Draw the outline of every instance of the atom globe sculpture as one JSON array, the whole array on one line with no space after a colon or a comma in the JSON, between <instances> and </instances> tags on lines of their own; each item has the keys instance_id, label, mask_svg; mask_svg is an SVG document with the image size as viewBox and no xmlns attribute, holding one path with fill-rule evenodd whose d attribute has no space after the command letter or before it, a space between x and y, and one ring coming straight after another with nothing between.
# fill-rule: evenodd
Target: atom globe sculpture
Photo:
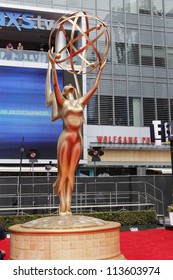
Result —
<instances>
[{"instance_id":1,"label":"atom globe sculpture","mask_svg":"<svg viewBox=\"0 0 173 280\"><path fill-rule=\"evenodd\" d=\"M97 69L101 64L105 62L110 46L111 37L110 36L110 32L107 26L98 17L94 16L82 11L76 13L64 15L58 20L55 22L54 26L51 31L49 38L49 50L52 50L52 46L54 45L54 53L52 53L53 58L58 66L62 69L76 75L89 73ZM62 41L66 43L62 46Z\"/></svg>"}]
</instances>

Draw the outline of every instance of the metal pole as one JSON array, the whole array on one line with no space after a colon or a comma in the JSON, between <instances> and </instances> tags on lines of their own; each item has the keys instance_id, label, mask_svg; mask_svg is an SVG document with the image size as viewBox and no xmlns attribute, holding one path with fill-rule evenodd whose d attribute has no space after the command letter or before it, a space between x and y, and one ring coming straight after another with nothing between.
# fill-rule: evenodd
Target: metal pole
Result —
<instances>
[{"instance_id":1,"label":"metal pole","mask_svg":"<svg viewBox=\"0 0 173 280\"><path fill-rule=\"evenodd\" d=\"M34 161L32 161L32 202L33 208L35 205L35 196L34 183Z\"/></svg>"},{"instance_id":2,"label":"metal pole","mask_svg":"<svg viewBox=\"0 0 173 280\"><path fill-rule=\"evenodd\" d=\"M145 203L147 203L147 195L146 186L146 182L144 182L145 194Z\"/></svg>"},{"instance_id":3,"label":"metal pole","mask_svg":"<svg viewBox=\"0 0 173 280\"><path fill-rule=\"evenodd\" d=\"M20 150L20 165L19 174L19 178L17 188L17 204L18 208L21 207L21 180L22 164L23 159L24 147L24 137L22 137L21 145ZM17 214L19 214L19 210L18 209Z\"/></svg>"},{"instance_id":4,"label":"metal pole","mask_svg":"<svg viewBox=\"0 0 173 280\"><path fill-rule=\"evenodd\" d=\"M96 161L94 161L94 178L95 186L95 190L94 191L96 195Z\"/></svg>"},{"instance_id":5,"label":"metal pole","mask_svg":"<svg viewBox=\"0 0 173 280\"><path fill-rule=\"evenodd\" d=\"M116 182L115 185L116 199L116 206L118 203L118 194L117 190L118 186L117 187L118 182Z\"/></svg>"},{"instance_id":6,"label":"metal pole","mask_svg":"<svg viewBox=\"0 0 173 280\"><path fill-rule=\"evenodd\" d=\"M76 206L79 206L78 205L78 192L77 194L78 190L78 186L77 177L76 175ZM78 208L76 207L76 214L78 212Z\"/></svg>"}]
</instances>

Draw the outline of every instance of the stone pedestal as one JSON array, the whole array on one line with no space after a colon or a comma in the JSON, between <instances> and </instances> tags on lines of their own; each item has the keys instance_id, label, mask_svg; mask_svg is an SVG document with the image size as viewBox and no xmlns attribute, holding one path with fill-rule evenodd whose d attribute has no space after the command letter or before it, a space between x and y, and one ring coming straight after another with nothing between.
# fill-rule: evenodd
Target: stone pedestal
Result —
<instances>
[{"instance_id":1,"label":"stone pedestal","mask_svg":"<svg viewBox=\"0 0 173 280\"><path fill-rule=\"evenodd\" d=\"M94 218L85 216L79 216L73 215L71 216L52 216L35 220L21 225L14 225L9 228L11 234L10 243L10 259L13 260L67 260L110 260L118 259L121 260L125 258L120 251L120 223L109 222Z\"/></svg>"}]
</instances>

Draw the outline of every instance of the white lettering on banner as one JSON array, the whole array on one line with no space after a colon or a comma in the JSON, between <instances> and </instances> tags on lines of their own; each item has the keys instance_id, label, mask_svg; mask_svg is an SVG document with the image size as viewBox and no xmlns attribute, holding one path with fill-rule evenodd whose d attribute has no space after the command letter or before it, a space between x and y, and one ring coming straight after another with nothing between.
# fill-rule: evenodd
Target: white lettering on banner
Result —
<instances>
[{"instance_id":1,"label":"white lettering on banner","mask_svg":"<svg viewBox=\"0 0 173 280\"><path fill-rule=\"evenodd\" d=\"M155 144L157 145L161 145L162 141L161 142L162 138L162 133L161 135L162 131L161 121L152 121L153 127L154 125L155 140Z\"/></svg>"},{"instance_id":2,"label":"white lettering on banner","mask_svg":"<svg viewBox=\"0 0 173 280\"><path fill-rule=\"evenodd\" d=\"M141 141L139 141L138 137L128 136L97 136L97 142L100 143L115 143L122 144L120 143L127 144L139 144L137 143L144 144L151 144L151 140L150 137L144 136L141 138Z\"/></svg>"},{"instance_id":3,"label":"white lettering on banner","mask_svg":"<svg viewBox=\"0 0 173 280\"><path fill-rule=\"evenodd\" d=\"M23 115L27 116L25 115L30 116L49 116L50 113L47 111L42 111L26 110L0 110L0 115Z\"/></svg>"},{"instance_id":4,"label":"white lettering on banner","mask_svg":"<svg viewBox=\"0 0 173 280\"><path fill-rule=\"evenodd\" d=\"M162 121L158 120L154 120L150 126L150 130L151 142L154 143L156 144L154 145L162 145L162 143L164 143L169 142L170 132L170 130L171 126L169 122L167 122L163 123Z\"/></svg>"},{"instance_id":5,"label":"white lettering on banner","mask_svg":"<svg viewBox=\"0 0 173 280\"><path fill-rule=\"evenodd\" d=\"M33 14L27 13L16 12L4 11L0 11L0 26L3 27L12 27L10 26L16 27L20 32L22 28L25 29L34 29L47 30L51 30L55 22L55 20L50 20L41 18L41 17L39 14L36 18Z\"/></svg>"}]
</instances>

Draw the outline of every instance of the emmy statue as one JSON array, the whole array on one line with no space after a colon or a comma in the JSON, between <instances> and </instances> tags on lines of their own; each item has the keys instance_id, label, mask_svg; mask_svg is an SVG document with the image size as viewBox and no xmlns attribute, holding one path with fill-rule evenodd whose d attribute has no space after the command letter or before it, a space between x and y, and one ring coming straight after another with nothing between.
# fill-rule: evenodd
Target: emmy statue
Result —
<instances>
[{"instance_id":1,"label":"emmy statue","mask_svg":"<svg viewBox=\"0 0 173 280\"><path fill-rule=\"evenodd\" d=\"M50 34L48 55L49 59L46 81L46 102L47 106L52 106L52 122L62 117L63 123L63 130L58 140L57 147L58 175L53 187L56 194L59 198L60 203L59 208L59 215L52 215L27 222L21 225L15 225L9 228L11 235L11 250L10 259L24 259L75 260L80 259L97 260L110 260L125 259L120 250L120 223L107 221L88 216L80 215L72 215L71 208L72 193L74 188L74 184L75 172L81 156L83 148L83 142L81 130L84 123L84 111L85 107L98 88L102 72L105 66L110 45L110 33L108 28L100 19L85 12L79 12L62 16L55 24ZM80 75L84 75L92 72L95 71L95 80L92 87L82 95L79 80ZM61 91L56 66L70 73L74 79L74 86L70 84L65 85Z\"/></svg>"},{"instance_id":2,"label":"emmy statue","mask_svg":"<svg viewBox=\"0 0 173 280\"><path fill-rule=\"evenodd\" d=\"M87 13L79 12L71 15L61 17L56 23L50 35L49 42L49 64L46 82L46 96L47 106L52 106L52 122L59 118L63 119L64 129L58 140L57 150L58 172L58 176L56 181L53 186L56 193L60 200L59 215L71 215L71 201L74 184L75 172L83 150L83 143L81 129L84 122L84 111L85 107L97 89L98 87L102 71L105 65L108 52L110 45L110 34L108 28L98 18L89 16ZM82 96L78 80L78 75L97 70L96 78L92 88L87 93ZM71 73L74 77L76 87L74 87L70 84L64 86L63 90L61 91L58 83L58 79L56 69L56 64L61 68ZM101 39L104 44L104 48L102 54L100 54L96 47L99 39ZM93 19L99 23L95 26L90 27L90 20ZM66 45L59 48L60 35L62 40L66 42ZM53 92L51 89L50 77L51 73L50 64L52 68L52 76ZM90 62L88 58L92 59L91 54L95 56L95 61ZM70 32L65 30L66 25L70 26ZM55 53L53 53L52 43L54 44ZM55 38L55 42L52 42L52 37ZM62 35L64 36L65 40L63 40Z\"/></svg>"}]
</instances>

